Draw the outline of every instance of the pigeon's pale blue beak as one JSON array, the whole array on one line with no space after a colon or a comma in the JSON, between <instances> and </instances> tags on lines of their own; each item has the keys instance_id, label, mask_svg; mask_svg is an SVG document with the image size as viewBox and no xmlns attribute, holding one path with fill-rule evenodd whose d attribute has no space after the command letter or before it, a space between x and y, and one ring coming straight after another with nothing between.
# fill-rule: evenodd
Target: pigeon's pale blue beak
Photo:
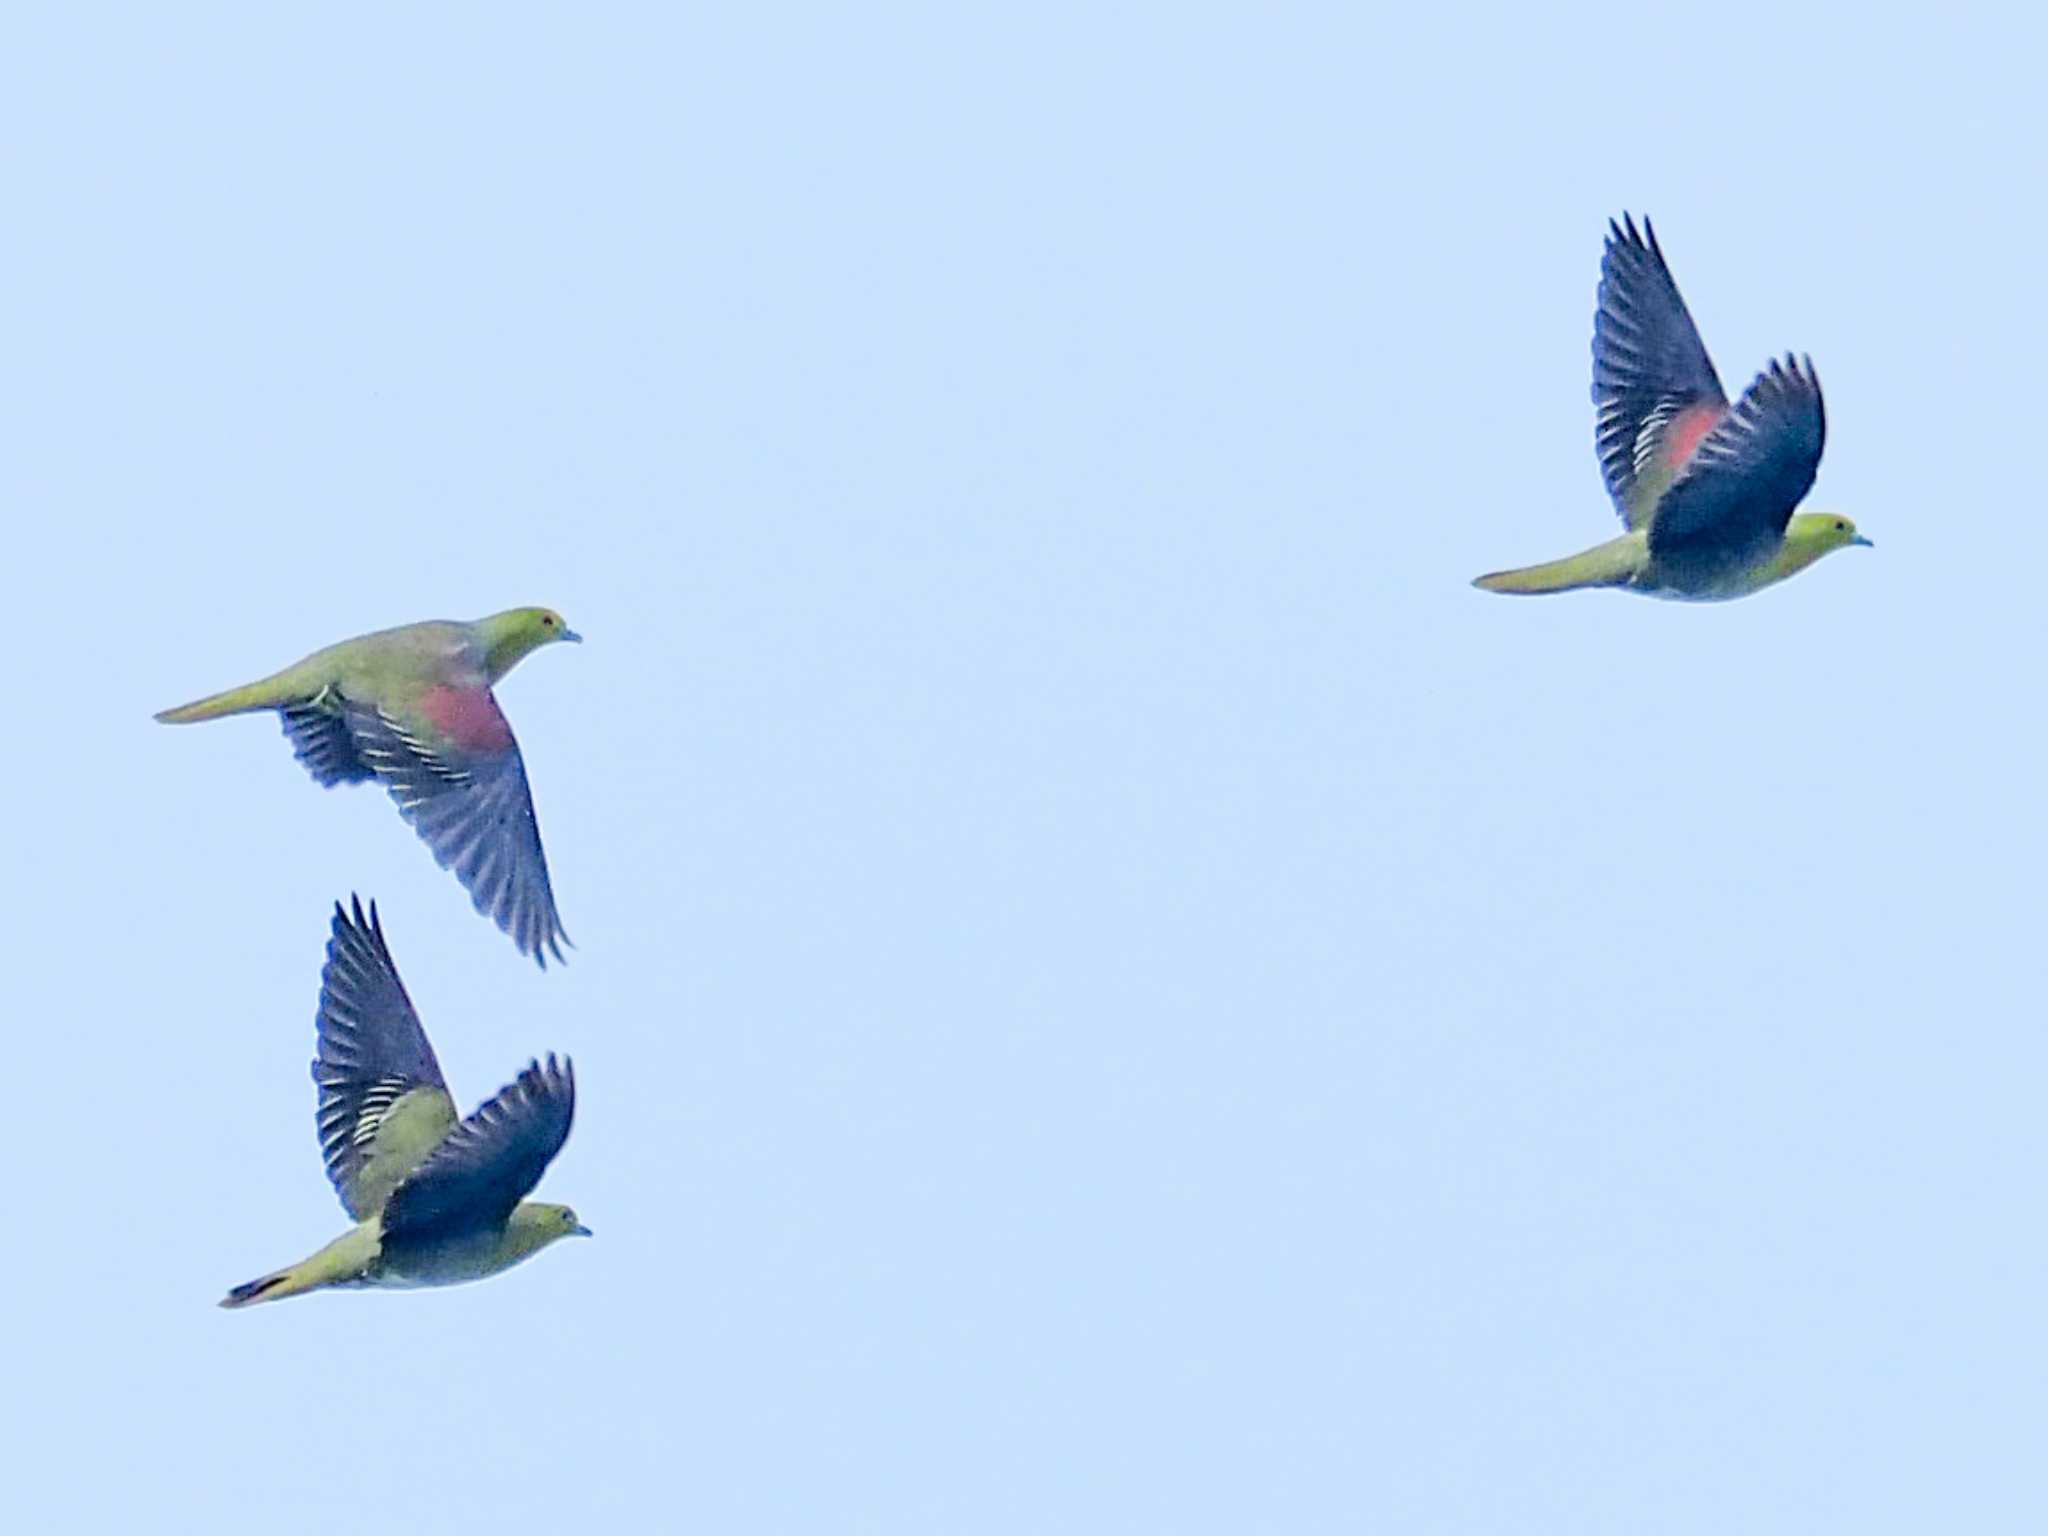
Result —
<instances>
[{"instance_id":1,"label":"pigeon's pale blue beak","mask_svg":"<svg viewBox=\"0 0 2048 1536\"><path fill-rule=\"evenodd\" d=\"M1867 537L1858 534L1851 541L1852 546L1874 547L1873 541Z\"/></svg>"},{"instance_id":2,"label":"pigeon's pale blue beak","mask_svg":"<svg viewBox=\"0 0 2048 1536\"><path fill-rule=\"evenodd\" d=\"M564 627L560 632L558 639L563 642L582 643L583 637L571 629Z\"/></svg>"},{"instance_id":3,"label":"pigeon's pale blue beak","mask_svg":"<svg viewBox=\"0 0 2048 1536\"><path fill-rule=\"evenodd\" d=\"M594 1235L591 1229L586 1226L580 1224L573 1229L573 1235L584 1237L590 1237Z\"/></svg>"}]
</instances>

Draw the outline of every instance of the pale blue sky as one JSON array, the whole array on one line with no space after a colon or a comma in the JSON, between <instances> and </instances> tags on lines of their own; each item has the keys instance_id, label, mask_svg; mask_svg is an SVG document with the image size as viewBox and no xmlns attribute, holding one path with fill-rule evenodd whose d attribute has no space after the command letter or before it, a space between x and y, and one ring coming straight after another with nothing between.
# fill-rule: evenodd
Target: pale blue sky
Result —
<instances>
[{"instance_id":1,"label":"pale blue sky","mask_svg":"<svg viewBox=\"0 0 2048 1536\"><path fill-rule=\"evenodd\" d=\"M2040 616L2042 22L2018 7L1911 26L1850 7L1621 11L1256 8L800 9L64 10L11 18L1 59L1 497L14 530L9 855L12 1230L0 1291L15 1326L0 1404L21 1528L360 1531L380 1517L553 1530L1587 1533L2040 1530L2044 1341ZM1813 354L1831 423L1814 505L1851 512L1876 542L1749 602L1696 609L1603 594L1521 603L1472 592L1471 575L1608 537L1587 396L1591 303L1606 218L1648 211L1730 388L1787 347ZM341 1230L312 1134L312 1011L331 901L372 897L464 1108L550 1047L576 1056L579 1121L540 1193L574 1203L598 1233L484 1286L216 1311L219 1294ZM314 789L267 719L167 732L149 713L373 626L554 604L590 641L533 658L500 691L524 744L573 957L543 977L481 920L378 793Z\"/></svg>"}]
</instances>

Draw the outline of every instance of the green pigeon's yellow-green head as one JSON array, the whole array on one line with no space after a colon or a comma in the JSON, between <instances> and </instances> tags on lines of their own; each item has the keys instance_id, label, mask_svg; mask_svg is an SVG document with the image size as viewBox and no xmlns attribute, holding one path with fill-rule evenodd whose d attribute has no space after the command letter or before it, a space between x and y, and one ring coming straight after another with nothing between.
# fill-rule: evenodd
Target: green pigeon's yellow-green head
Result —
<instances>
[{"instance_id":1,"label":"green pigeon's yellow-green head","mask_svg":"<svg viewBox=\"0 0 2048 1536\"><path fill-rule=\"evenodd\" d=\"M1811 558L1817 558L1836 549L1852 546L1871 547L1873 542L1859 533L1853 520L1838 514L1824 513L1799 513L1790 520L1785 536L1788 544L1812 551Z\"/></svg>"},{"instance_id":2,"label":"green pigeon's yellow-green head","mask_svg":"<svg viewBox=\"0 0 2048 1536\"><path fill-rule=\"evenodd\" d=\"M588 1237L593 1235L590 1229L582 1224L573 1208L565 1205L545 1205L541 1208L547 1212L558 1229L557 1236L575 1236Z\"/></svg>"},{"instance_id":3,"label":"green pigeon's yellow-green head","mask_svg":"<svg viewBox=\"0 0 2048 1536\"><path fill-rule=\"evenodd\" d=\"M593 1235L589 1229L581 1224L574 1210L566 1205L528 1201L516 1207L507 1223L505 1240L509 1250L518 1257L526 1257L565 1237Z\"/></svg>"},{"instance_id":4,"label":"green pigeon's yellow-green head","mask_svg":"<svg viewBox=\"0 0 2048 1536\"><path fill-rule=\"evenodd\" d=\"M1756 591L1797 573L1833 551L1850 546L1871 546L1872 541L1859 534L1853 521L1839 514L1823 513L1801 513L1791 518L1777 553L1768 563L1751 573L1733 595Z\"/></svg>"},{"instance_id":5,"label":"green pigeon's yellow-green head","mask_svg":"<svg viewBox=\"0 0 2048 1536\"><path fill-rule=\"evenodd\" d=\"M505 611L477 621L475 628L486 652L486 665L493 682L504 676L513 666L540 647L561 641L580 642L582 637L571 629L559 613L544 607L525 607Z\"/></svg>"}]
</instances>

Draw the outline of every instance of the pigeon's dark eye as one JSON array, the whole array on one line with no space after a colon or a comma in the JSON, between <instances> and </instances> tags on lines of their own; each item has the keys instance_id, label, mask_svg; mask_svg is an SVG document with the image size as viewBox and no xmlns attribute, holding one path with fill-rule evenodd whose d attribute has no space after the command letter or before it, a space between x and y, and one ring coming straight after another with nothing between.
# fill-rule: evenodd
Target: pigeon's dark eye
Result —
<instances>
[{"instance_id":1,"label":"pigeon's dark eye","mask_svg":"<svg viewBox=\"0 0 2048 1536\"><path fill-rule=\"evenodd\" d=\"M1846 522L1838 520L1835 525L1836 531L1846 531Z\"/></svg>"}]
</instances>

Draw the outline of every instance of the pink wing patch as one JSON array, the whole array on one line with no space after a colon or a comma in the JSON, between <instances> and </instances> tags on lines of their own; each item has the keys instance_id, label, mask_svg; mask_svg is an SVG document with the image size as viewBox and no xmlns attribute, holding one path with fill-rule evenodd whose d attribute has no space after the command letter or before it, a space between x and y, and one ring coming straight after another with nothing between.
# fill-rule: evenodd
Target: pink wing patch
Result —
<instances>
[{"instance_id":1,"label":"pink wing patch","mask_svg":"<svg viewBox=\"0 0 2048 1536\"><path fill-rule=\"evenodd\" d=\"M466 690L439 684L426 690L419 701L422 713L446 737L464 751L478 754L502 752L514 746L514 736L489 689Z\"/></svg>"},{"instance_id":2,"label":"pink wing patch","mask_svg":"<svg viewBox=\"0 0 2048 1536\"><path fill-rule=\"evenodd\" d=\"M1671 419L1665 430L1660 456L1668 467L1674 471L1684 466L1700 445L1726 413L1726 406L1713 403L1703 403L1683 410Z\"/></svg>"}]
</instances>

